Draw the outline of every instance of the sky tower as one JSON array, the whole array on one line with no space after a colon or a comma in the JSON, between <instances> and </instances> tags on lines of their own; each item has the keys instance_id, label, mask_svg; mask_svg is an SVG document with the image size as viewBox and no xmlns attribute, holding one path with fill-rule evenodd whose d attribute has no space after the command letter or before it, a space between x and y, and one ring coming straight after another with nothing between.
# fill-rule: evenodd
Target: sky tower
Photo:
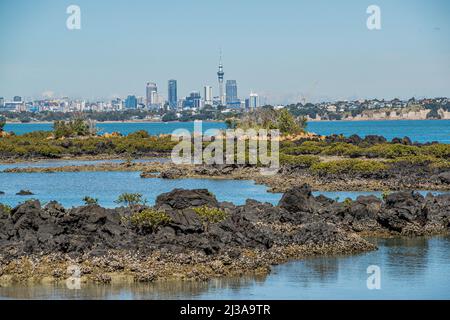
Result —
<instances>
[{"instance_id":1,"label":"sky tower","mask_svg":"<svg viewBox=\"0 0 450 320\"><path fill-rule=\"evenodd\" d=\"M225 105L225 99L223 82L224 78L224 74L222 62L222 55L220 51L220 53L219 68L217 73L218 77L219 85L219 93L220 103L221 105Z\"/></svg>"}]
</instances>

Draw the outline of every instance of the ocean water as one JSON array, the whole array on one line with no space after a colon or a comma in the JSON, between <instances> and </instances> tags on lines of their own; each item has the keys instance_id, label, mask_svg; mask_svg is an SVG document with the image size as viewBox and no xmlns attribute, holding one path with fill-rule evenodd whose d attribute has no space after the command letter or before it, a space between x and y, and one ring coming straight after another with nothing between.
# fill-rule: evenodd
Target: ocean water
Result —
<instances>
[{"instance_id":1,"label":"ocean water","mask_svg":"<svg viewBox=\"0 0 450 320\"><path fill-rule=\"evenodd\" d=\"M276 300L341 299L347 300L376 299L380 300L391 299L403 300L418 299L450 299L450 237L445 237L428 238L373 240L378 246L379 250L351 256L324 256L296 261L273 267L271 274L265 277L246 277L227 279L215 279L208 282L168 282L143 284L82 285L80 290L70 290L63 284L51 286L39 285L0 287L0 299L184 299L203 300L208 299L231 300L262 300L272 299ZM367 270L368 266L378 266L380 271L380 289L369 290L367 284L368 276Z\"/></svg>"},{"instance_id":2,"label":"ocean water","mask_svg":"<svg viewBox=\"0 0 450 320\"><path fill-rule=\"evenodd\" d=\"M264 202L277 203L282 195L267 193L267 187L256 184L252 181L205 179L182 179L178 180L150 179L140 178L140 172L57 172L55 173L0 173L0 188L5 194L0 196L0 202L13 206L28 199L37 199L43 202L55 200L67 207L83 205L83 197L88 196L99 199L99 204L105 207L117 207L115 201L121 193L141 193L148 200L149 204L153 204L157 196L163 193L169 192L176 188L193 189L207 189L215 195L219 201L229 201L238 205L243 204L249 198ZM17 196L16 193L23 189L30 190L35 195L27 196Z\"/></svg>"},{"instance_id":3,"label":"ocean water","mask_svg":"<svg viewBox=\"0 0 450 320\"><path fill-rule=\"evenodd\" d=\"M337 121L315 122L308 122L308 130L322 135L341 134L345 136L349 136L353 134L357 134L362 137L369 135L381 135L390 140L396 137L403 137L408 136L413 141L423 143L436 141L443 143L450 143L450 120L387 120L383 121Z\"/></svg>"},{"instance_id":4,"label":"ocean water","mask_svg":"<svg viewBox=\"0 0 450 320\"><path fill-rule=\"evenodd\" d=\"M443 143L450 143L450 120L405 120L391 121L388 120L384 121L335 121L313 122L308 122L308 130L321 135L342 134L349 136L353 134L357 134L363 137L367 135L382 135L390 140L395 137L402 137L409 136L411 140L423 143L428 142L437 141ZM128 134L140 130L147 130L151 135L164 134L169 134L178 129L186 129L192 132L194 127L194 122L173 122L169 123L147 122L142 122L138 123L98 123L97 126L101 133L121 132L123 134ZM14 132L20 134L38 130L52 130L52 124L43 124L29 123L27 124L7 124L5 130ZM203 131L210 129L226 129L225 124L220 122L203 122L202 127Z\"/></svg>"},{"instance_id":5,"label":"ocean water","mask_svg":"<svg viewBox=\"0 0 450 320\"><path fill-rule=\"evenodd\" d=\"M243 205L248 198L277 205L283 194L268 192L266 186L257 184L249 180L196 179L181 179L169 180L156 178L146 179L140 178L140 172L99 172L66 172L44 173L10 173L0 172L0 191L6 192L0 198L0 203L14 206L29 199L37 199L44 203L55 200L67 207L83 205L82 197L88 196L99 199L99 204L105 207L112 208L118 205L114 202L121 193L141 193L148 201L152 205L159 194L169 192L176 188L193 189L207 189L217 196L218 201L228 201L238 205ZM342 202L347 198L354 199L361 195L374 195L378 197L382 197L382 192L374 191L367 192L363 191L336 191L332 192L322 191L312 192L316 196L321 194ZM35 195L25 196L19 196L15 194L21 190L29 190ZM429 191L419 191L422 195L426 195ZM45 161L41 166L50 166ZM60 162L56 162L56 166L64 165ZM432 191L434 195L442 192ZM8 167L12 165L2 165Z\"/></svg>"},{"instance_id":6,"label":"ocean water","mask_svg":"<svg viewBox=\"0 0 450 320\"><path fill-rule=\"evenodd\" d=\"M179 129L184 129L193 132L194 130L194 122L138 122L134 123L128 122L116 122L114 123L97 123L96 126L100 134L116 132L119 132L125 135L141 130L146 130L150 135L170 134ZM40 130L43 131L51 131L53 128L53 124L49 123L26 123L22 124L12 123L8 123L5 127L4 131L12 131L19 135L26 133ZM212 129L226 129L226 125L222 122L202 122L202 132Z\"/></svg>"}]
</instances>

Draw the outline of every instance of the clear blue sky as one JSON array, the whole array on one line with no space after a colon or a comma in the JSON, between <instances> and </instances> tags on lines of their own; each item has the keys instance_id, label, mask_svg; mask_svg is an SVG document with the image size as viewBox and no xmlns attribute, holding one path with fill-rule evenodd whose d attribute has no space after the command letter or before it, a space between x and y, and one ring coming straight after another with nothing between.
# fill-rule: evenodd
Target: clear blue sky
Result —
<instances>
[{"instance_id":1,"label":"clear blue sky","mask_svg":"<svg viewBox=\"0 0 450 320\"><path fill-rule=\"evenodd\" d=\"M156 81L162 94L166 95L168 78L178 79L179 95L183 96L194 90L200 90L204 84L212 85L217 96L217 69L220 46L223 51L225 78L237 80L239 97L245 97L252 90L269 97L268 102L279 103L297 100L303 96L310 100L362 98L379 98L435 96L450 96L450 1L442 0L328 0L303 1L295 0L174 0L168 1L108 0L0 0L0 96L10 99L14 95L39 98L43 92L52 91L57 96L83 97L91 99L134 94L144 96L146 81ZM77 31L66 30L66 7L75 3L81 7L82 30ZM366 27L367 7L372 4L381 6L382 31L369 31Z\"/></svg>"}]
</instances>

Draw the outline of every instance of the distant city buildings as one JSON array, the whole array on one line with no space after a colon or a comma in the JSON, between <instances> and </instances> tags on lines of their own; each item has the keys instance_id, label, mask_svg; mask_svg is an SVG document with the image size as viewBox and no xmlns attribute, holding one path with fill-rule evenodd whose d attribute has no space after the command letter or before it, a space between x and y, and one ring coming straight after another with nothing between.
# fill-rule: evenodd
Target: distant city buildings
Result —
<instances>
[{"instance_id":1,"label":"distant city buildings","mask_svg":"<svg viewBox=\"0 0 450 320\"><path fill-rule=\"evenodd\" d=\"M237 84L236 80L227 80L226 83L226 106L229 108L240 108L241 106L240 100L238 99L237 92Z\"/></svg>"},{"instance_id":2,"label":"distant city buildings","mask_svg":"<svg viewBox=\"0 0 450 320\"><path fill-rule=\"evenodd\" d=\"M183 105L183 108L189 108L193 109L194 108L199 109L203 107L200 92L196 91L192 91L189 96L185 98Z\"/></svg>"},{"instance_id":3,"label":"distant city buildings","mask_svg":"<svg viewBox=\"0 0 450 320\"><path fill-rule=\"evenodd\" d=\"M255 93L251 92L253 93L250 93L250 96L248 100L248 108L250 109L254 109L260 107L259 95Z\"/></svg>"},{"instance_id":4,"label":"distant city buildings","mask_svg":"<svg viewBox=\"0 0 450 320\"><path fill-rule=\"evenodd\" d=\"M4 106L4 98L2 97L0 97L0 108L3 108Z\"/></svg>"},{"instance_id":5,"label":"distant city buildings","mask_svg":"<svg viewBox=\"0 0 450 320\"><path fill-rule=\"evenodd\" d=\"M130 109L137 109L138 102L136 96L132 95L129 95L125 101L125 108Z\"/></svg>"},{"instance_id":6,"label":"distant city buildings","mask_svg":"<svg viewBox=\"0 0 450 320\"><path fill-rule=\"evenodd\" d=\"M213 94L212 87L207 85L205 85L204 88L204 94L203 96L204 100L204 104L212 106L213 104Z\"/></svg>"},{"instance_id":7,"label":"distant city buildings","mask_svg":"<svg viewBox=\"0 0 450 320\"><path fill-rule=\"evenodd\" d=\"M147 108L152 108L156 101L155 102L157 95L157 87L156 83L148 82L146 86L146 104Z\"/></svg>"},{"instance_id":8,"label":"distant city buildings","mask_svg":"<svg viewBox=\"0 0 450 320\"><path fill-rule=\"evenodd\" d=\"M176 109L178 100L177 97L177 81L172 79L168 81L168 103L170 108L172 109Z\"/></svg>"},{"instance_id":9,"label":"distant city buildings","mask_svg":"<svg viewBox=\"0 0 450 320\"><path fill-rule=\"evenodd\" d=\"M224 79L224 75L223 66L221 60L220 58L220 60L219 67L217 75L218 75L219 89L219 101L220 105L225 105L225 99L223 83Z\"/></svg>"}]
</instances>

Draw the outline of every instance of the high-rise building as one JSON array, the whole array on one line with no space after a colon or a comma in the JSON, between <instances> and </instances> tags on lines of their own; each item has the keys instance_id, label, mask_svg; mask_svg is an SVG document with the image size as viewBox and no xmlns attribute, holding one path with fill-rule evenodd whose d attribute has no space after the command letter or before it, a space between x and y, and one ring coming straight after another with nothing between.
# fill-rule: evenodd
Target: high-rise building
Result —
<instances>
[{"instance_id":1,"label":"high-rise building","mask_svg":"<svg viewBox=\"0 0 450 320\"><path fill-rule=\"evenodd\" d=\"M157 87L156 83L148 82L146 88L146 106L149 107L153 107L151 106L155 104L155 95L157 92Z\"/></svg>"},{"instance_id":2,"label":"high-rise building","mask_svg":"<svg viewBox=\"0 0 450 320\"><path fill-rule=\"evenodd\" d=\"M4 107L4 98L2 97L0 97L0 107Z\"/></svg>"},{"instance_id":3,"label":"high-rise building","mask_svg":"<svg viewBox=\"0 0 450 320\"><path fill-rule=\"evenodd\" d=\"M200 94L200 92L196 91L192 91L189 96L185 98L185 99L183 103L183 108L197 108L197 109L202 107L202 100Z\"/></svg>"},{"instance_id":4,"label":"high-rise building","mask_svg":"<svg viewBox=\"0 0 450 320\"><path fill-rule=\"evenodd\" d=\"M225 98L223 85L224 75L223 67L222 62L220 57L219 69L217 75L218 75L219 87L219 97L221 105L225 105Z\"/></svg>"},{"instance_id":5,"label":"high-rise building","mask_svg":"<svg viewBox=\"0 0 450 320\"><path fill-rule=\"evenodd\" d=\"M213 105L213 99L212 88L211 86L205 85L204 88L204 97L203 95L205 105Z\"/></svg>"},{"instance_id":6,"label":"high-rise building","mask_svg":"<svg viewBox=\"0 0 450 320\"><path fill-rule=\"evenodd\" d=\"M137 107L137 100L136 96L132 95L129 95L125 101L125 108L130 109L136 109Z\"/></svg>"},{"instance_id":7,"label":"high-rise building","mask_svg":"<svg viewBox=\"0 0 450 320\"><path fill-rule=\"evenodd\" d=\"M227 80L226 83L226 103L227 107L232 108L240 108L240 102L237 96L237 84L236 80Z\"/></svg>"},{"instance_id":8,"label":"high-rise building","mask_svg":"<svg viewBox=\"0 0 450 320\"><path fill-rule=\"evenodd\" d=\"M172 79L168 81L168 99L169 107L173 109L177 108L177 81Z\"/></svg>"},{"instance_id":9,"label":"high-rise building","mask_svg":"<svg viewBox=\"0 0 450 320\"><path fill-rule=\"evenodd\" d=\"M13 98L13 102L22 102L22 97L18 96L14 96Z\"/></svg>"},{"instance_id":10,"label":"high-rise building","mask_svg":"<svg viewBox=\"0 0 450 320\"><path fill-rule=\"evenodd\" d=\"M260 105L259 99L259 95L255 93L251 92L253 93L250 93L249 102L249 108L251 109L258 108Z\"/></svg>"}]
</instances>

